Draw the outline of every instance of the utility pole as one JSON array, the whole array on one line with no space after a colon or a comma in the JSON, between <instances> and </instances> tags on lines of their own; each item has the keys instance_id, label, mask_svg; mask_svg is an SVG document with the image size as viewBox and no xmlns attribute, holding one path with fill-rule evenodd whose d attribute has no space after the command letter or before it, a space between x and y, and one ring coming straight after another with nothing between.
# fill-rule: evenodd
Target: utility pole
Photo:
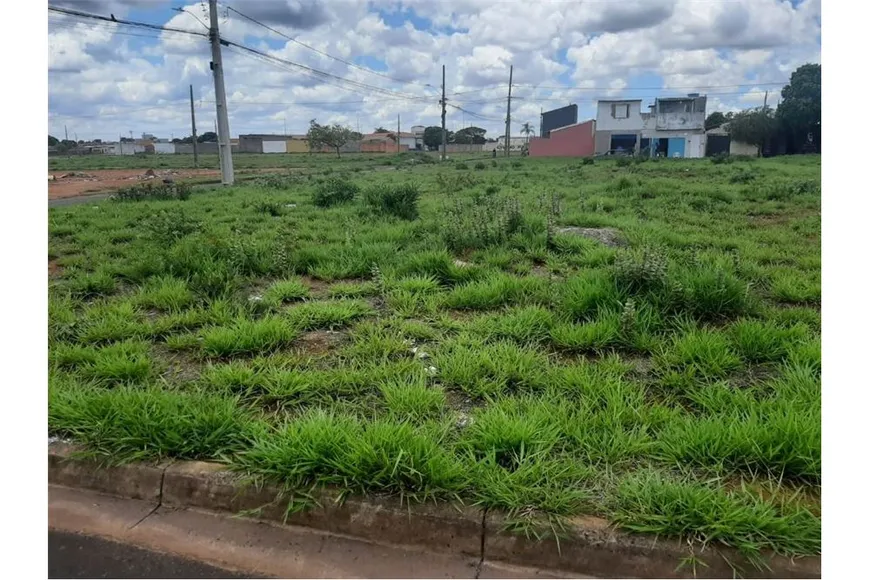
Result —
<instances>
[{"instance_id":1,"label":"utility pole","mask_svg":"<svg viewBox=\"0 0 870 580\"><path fill-rule=\"evenodd\" d=\"M447 135L446 124L446 70L445 65L442 65L442 97L440 103L442 107L441 119L442 133L442 142L441 161L444 161L446 156Z\"/></svg>"},{"instance_id":2,"label":"utility pole","mask_svg":"<svg viewBox=\"0 0 870 580\"><path fill-rule=\"evenodd\" d=\"M209 31L212 53L211 67L214 79L218 130L219 157L221 161L222 181L223 185L234 185L234 178L230 134L223 71L218 21L217 0L209 0L210 27Z\"/></svg>"},{"instance_id":3,"label":"utility pole","mask_svg":"<svg viewBox=\"0 0 870 580\"><path fill-rule=\"evenodd\" d=\"M768 92L766 89L764 97L763 109L767 109Z\"/></svg>"},{"instance_id":4,"label":"utility pole","mask_svg":"<svg viewBox=\"0 0 870 580\"><path fill-rule=\"evenodd\" d=\"M400 151L401 135L401 128L400 115L401 114L397 115L397 153L401 152Z\"/></svg>"},{"instance_id":5,"label":"utility pole","mask_svg":"<svg viewBox=\"0 0 870 580\"><path fill-rule=\"evenodd\" d=\"M190 102L191 120L192 140L194 160L194 167L197 168L198 166L198 161L197 138L195 120L195 113L193 95L193 88L191 83L190 88Z\"/></svg>"},{"instance_id":6,"label":"utility pole","mask_svg":"<svg viewBox=\"0 0 870 580\"><path fill-rule=\"evenodd\" d=\"M510 134L511 112L511 99L512 79L513 65L510 66L509 83L507 106L507 111L505 135L505 156L509 156L510 152Z\"/></svg>"},{"instance_id":7,"label":"utility pole","mask_svg":"<svg viewBox=\"0 0 870 580\"><path fill-rule=\"evenodd\" d=\"M64 125L64 129L65 141L68 141L68 132L67 127L68 126Z\"/></svg>"}]
</instances>

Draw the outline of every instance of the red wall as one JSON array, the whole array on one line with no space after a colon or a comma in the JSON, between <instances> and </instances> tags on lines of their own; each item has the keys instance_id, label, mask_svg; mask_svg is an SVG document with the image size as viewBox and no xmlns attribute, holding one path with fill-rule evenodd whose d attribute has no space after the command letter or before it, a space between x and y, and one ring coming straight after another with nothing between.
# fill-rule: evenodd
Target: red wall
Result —
<instances>
[{"instance_id":1,"label":"red wall","mask_svg":"<svg viewBox=\"0 0 870 580\"><path fill-rule=\"evenodd\" d=\"M397 148L395 141L382 141L363 141L360 145L360 151L368 153L386 153L407 152L409 149L407 145L401 145Z\"/></svg>"},{"instance_id":2,"label":"red wall","mask_svg":"<svg viewBox=\"0 0 870 580\"><path fill-rule=\"evenodd\" d=\"M532 138L529 143L529 157L585 157L594 155L594 120L590 120L583 123L551 132L549 138Z\"/></svg>"}]
</instances>

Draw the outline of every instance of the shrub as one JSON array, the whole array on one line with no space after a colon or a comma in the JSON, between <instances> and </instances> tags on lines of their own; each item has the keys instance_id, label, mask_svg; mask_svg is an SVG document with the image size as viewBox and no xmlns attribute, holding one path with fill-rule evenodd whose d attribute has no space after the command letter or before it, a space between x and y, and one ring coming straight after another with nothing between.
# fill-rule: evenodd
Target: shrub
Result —
<instances>
[{"instance_id":1,"label":"shrub","mask_svg":"<svg viewBox=\"0 0 870 580\"><path fill-rule=\"evenodd\" d=\"M594 165L595 161L594 158L590 157L584 157L581 162L581 165L585 166L590 165Z\"/></svg>"},{"instance_id":2,"label":"shrub","mask_svg":"<svg viewBox=\"0 0 870 580\"><path fill-rule=\"evenodd\" d=\"M413 182L404 184L375 186L367 189L364 195L365 203L376 211L385 214L389 214L405 220L415 220L419 214L417 204L420 194L419 186Z\"/></svg>"},{"instance_id":3,"label":"shrub","mask_svg":"<svg viewBox=\"0 0 870 580\"><path fill-rule=\"evenodd\" d=\"M669 271L667 258L659 253L646 249L640 252L631 253L627 252L617 255L613 267L614 275L618 289L630 292L638 292L658 290L667 286L669 279L668 275Z\"/></svg>"},{"instance_id":4,"label":"shrub","mask_svg":"<svg viewBox=\"0 0 870 580\"><path fill-rule=\"evenodd\" d=\"M186 215L182 209L180 209L170 212L163 210L150 216L143 221L142 226L151 240L159 244L166 245L172 244L177 240L201 230L201 224Z\"/></svg>"},{"instance_id":5,"label":"shrub","mask_svg":"<svg viewBox=\"0 0 870 580\"><path fill-rule=\"evenodd\" d=\"M616 167L630 167L633 163L633 159L628 156L620 156L616 158Z\"/></svg>"},{"instance_id":6,"label":"shrub","mask_svg":"<svg viewBox=\"0 0 870 580\"><path fill-rule=\"evenodd\" d=\"M721 152L716 154L710 158L712 164L729 164L734 162L733 158L732 158L728 152Z\"/></svg>"},{"instance_id":7,"label":"shrub","mask_svg":"<svg viewBox=\"0 0 870 580\"><path fill-rule=\"evenodd\" d=\"M486 165L483 162L479 161L476 164L475 162L474 169L477 170L482 170L486 169Z\"/></svg>"},{"instance_id":8,"label":"shrub","mask_svg":"<svg viewBox=\"0 0 870 580\"><path fill-rule=\"evenodd\" d=\"M468 170L468 165L464 162L459 162L454 165L455 169L460 170Z\"/></svg>"},{"instance_id":9,"label":"shrub","mask_svg":"<svg viewBox=\"0 0 870 580\"><path fill-rule=\"evenodd\" d=\"M443 227L443 240L450 250L459 251L470 249L480 249L500 244L522 229L526 222L517 199L487 196L472 204L458 199L452 207L446 211L446 220Z\"/></svg>"},{"instance_id":10,"label":"shrub","mask_svg":"<svg viewBox=\"0 0 870 580\"><path fill-rule=\"evenodd\" d=\"M706 268L701 270L693 271L681 277L680 281L684 290L687 306L694 315L702 319L726 318L742 314L749 308L749 290L748 285L729 272L719 269Z\"/></svg>"},{"instance_id":11,"label":"shrub","mask_svg":"<svg viewBox=\"0 0 870 580\"><path fill-rule=\"evenodd\" d=\"M343 178L329 178L322 183L318 185L313 194L313 201L316 206L321 207L330 207L335 205L352 201L359 192L359 186Z\"/></svg>"},{"instance_id":12,"label":"shrub","mask_svg":"<svg viewBox=\"0 0 870 580\"><path fill-rule=\"evenodd\" d=\"M191 189L190 185L183 183L173 183L156 185L152 183L138 184L128 188L122 188L110 199L117 202L145 201L146 200L188 200L191 194Z\"/></svg>"}]
</instances>

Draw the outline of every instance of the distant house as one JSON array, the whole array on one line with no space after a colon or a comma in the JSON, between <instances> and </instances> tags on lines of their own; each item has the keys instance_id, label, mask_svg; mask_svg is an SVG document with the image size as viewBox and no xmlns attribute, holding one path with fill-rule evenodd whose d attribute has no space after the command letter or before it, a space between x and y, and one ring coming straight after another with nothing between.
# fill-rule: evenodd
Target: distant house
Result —
<instances>
[{"instance_id":1,"label":"distant house","mask_svg":"<svg viewBox=\"0 0 870 580\"><path fill-rule=\"evenodd\" d=\"M742 155L756 157L760 151L757 146L746 143L733 140L728 131L728 123L706 132L707 139L706 144L706 155L709 156L726 153L732 155Z\"/></svg>"},{"instance_id":2,"label":"distant house","mask_svg":"<svg viewBox=\"0 0 870 580\"><path fill-rule=\"evenodd\" d=\"M529 139L529 157L589 157L595 154L596 120L588 120L584 122L549 130L548 137L538 137Z\"/></svg>"},{"instance_id":3,"label":"distant house","mask_svg":"<svg viewBox=\"0 0 870 580\"><path fill-rule=\"evenodd\" d=\"M360 144L360 152L381 152L385 153L394 152L404 152L417 149L418 140L414 133L408 133L404 132L397 134L394 132L386 133L375 133L363 135Z\"/></svg>"},{"instance_id":4,"label":"distant house","mask_svg":"<svg viewBox=\"0 0 870 580\"><path fill-rule=\"evenodd\" d=\"M523 135L524 136L512 136L510 139L510 152L520 152L527 143L527 137ZM496 141L496 146L499 151L505 151L505 145L506 139L505 135L500 135Z\"/></svg>"}]
</instances>

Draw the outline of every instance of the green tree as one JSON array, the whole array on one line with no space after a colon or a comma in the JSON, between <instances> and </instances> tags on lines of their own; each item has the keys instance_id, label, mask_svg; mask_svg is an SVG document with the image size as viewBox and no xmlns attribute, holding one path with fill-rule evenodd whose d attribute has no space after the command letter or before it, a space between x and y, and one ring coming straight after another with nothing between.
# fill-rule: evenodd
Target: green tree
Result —
<instances>
[{"instance_id":1,"label":"green tree","mask_svg":"<svg viewBox=\"0 0 870 580\"><path fill-rule=\"evenodd\" d=\"M376 134L388 133L391 131L380 126L374 130L375 135Z\"/></svg>"},{"instance_id":2,"label":"green tree","mask_svg":"<svg viewBox=\"0 0 870 580\"><path fill-rule=\"evenodd\" d=\"M316 119L311 119L310 126L307 135L309 143L309 151L316 151L325 147L334 149L340 158L340 148L353 138L354 133L351 129L337 124L330 125L321 125L316 122Z\"/></svg>"},{"instance_id":3,"label":"green tree","mask_svg":"<svg viewBox=\"0 0 870 580\"><path fill-rule=\"evenodd\" d=\"M486 130L479 127L472 126L456 131L453 135L452 142L463 144L482 144L486 142L485 133L486 135Z\"/></svg>"},{"instance_id":4,"label":"green tree","mask_svg":"<svg viewBox=\"0 0 870 580\"><path fill-rule=\"evenodd\" d=\"M205 132L198 136L197 142L201 143L212 142L217 142L218 140L217 134L214 132Z\"/></svg>"},{"instance_id":5,"label":"green tree","mask_svg":"<svg viewBox=\"0 0 870 580\"><path fill-rule=\"evenodd\" d=\"M780 123L785 136L790 140L792 151L798 151L811 137L814 144L819 144L821 136L821 64L806 64L797 68L791 75L789 83L781 90L782 100L777 109L776 116Z\"/></svg>"},{"instance_id":6,"label":"green tree","mask_svg":"<svg viewBox=\"0 0 870 580\"><path fill-rule=\"evenodd\" d=\"M60 141L55 137L50 135L48 135L48 146L53 147L57 146L58 145Z\"/></svg>"},{"instance_id":7,"label":"green tree","mask_svg":"<svg viewBox=\"0 0 870 580\"><path fill-rule=\"evenodd\" d=\"M526 136L526 145L528 145L529 139L532 134L534 134L534 129L529 122L524 122L521 129L520 133Z\"/></svg>"},{"instance_id":8,"label":"green tree","mask_svg":"<svg viewBox=\"0 0 870 580\"><path fill-rule=\"evenodd\" d=\"M425 128L423 139L424 145L430 150L439 150L442 143L442 130L440 126L430 126ZM454 134L448 130L447 133L447 143L453 143Z\"/></svg>"},{"instance_id":9,"label":"green tree","mask_svg":"<svg viewBox=\"0 0 870 580\"><path fill-rule=\"evenodd\" d=\"M775 137L778 131L778 122L770 107L759 107L742 111L733 115L727 127L728 132L733 140L757 146L759 155L763 147L771 138Z\"/></svg>"},{"instance_id":10,"label":"green tree","mask_svg":"<svg viewBox=\"0 0 870 580\"><path fill-rule=\"evenodd\" d=\"M727 122L727 117L721 112L717 111L712 113L706 118L705 123L705 130L709 131L710 130L715 129L721 126Z\"/></svg>"}]
</instances>

